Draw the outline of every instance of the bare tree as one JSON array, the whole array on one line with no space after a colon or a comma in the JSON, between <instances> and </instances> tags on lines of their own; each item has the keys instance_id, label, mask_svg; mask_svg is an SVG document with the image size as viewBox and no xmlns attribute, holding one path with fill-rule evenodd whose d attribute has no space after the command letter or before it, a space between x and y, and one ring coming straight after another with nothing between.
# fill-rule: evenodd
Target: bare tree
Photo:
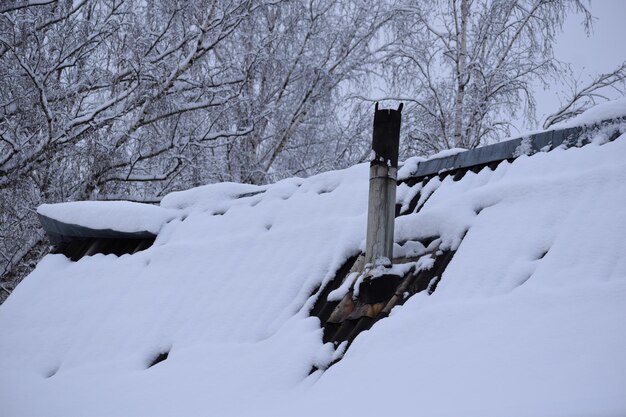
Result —
<instances>
[{"instance_id":1,"label":"bare tree","mask_svg":"<svg viewBox=\"0 0 626 417\"><path fill-rule=\"evenodd\" d=\"M346 86L364 81L380 56L372 42L381 30L394 16L393 9L385 4L372 4L334 0L312 1L308 0L280 6L268 6L254 19L244 23L245 30L240 31L233 39L232 47L222 55L223 59L234 62L246 70L246 78L236 106L231 110L245 119L245 124L254 125L254 130L242 140L225 144L230 155L228 169L230 179L245 182L260 183L291 175L308 175L318 171L320 166L333 167L321 161L335 161L335 145L348 137L334 134L340 127L338 115L345 110Z\"/></svg>"},{"instance_id":2,"label":"bare tree","mask_svg":"<svg viewBox=\"0 0 626 417\"><path fill-rule=\"evenodd\" d=\"M535 110L531 82L537 80L547 83L556 72L560 64L554 59L552 47L566 15L573 11L582 13L586 26L590 23L591 16L581 0L432 0L424 2L406 4L403 8L403 18L397 21L394 34L398 38L389 54L397 65L390 68L397 92L388 98L400 99L408 103L404 115L410 119L404 125L409 127L413 153L427 153L453 147L471 148L507 136L511 121L521 111L531 116Z\"/></svg>"},{"instance_id":3,"label":"bare tree","mask_svg":"<svg viewBox=\"0 0 626 417\"><path fill-rule=\"evenodd\" d=\"M0 296L5 296L47 245L34 215L36 206L44 202L91 199L157 202L166 192L216 181L266 182L291 175L306 175L348 164L360 158L359 136L345 128L353 122L344 116L346 86L363 81L377 57L372 43L380 29L392 19L392 9L386 4L372 6L360 1L320 0L201 0L191 1L149 0L56 0L48 1L14 1L3 4L0 16L0 229L0 263L3 285Z\"/></svg>"},{"instance_id":4,"label":"bare tree","mask_svg":"<svg viewBox=\"0 0 626 417\"><path fill-rule=\"evenodd\" d=\"M200 113L224 104L237 94L237 86L243 79L243 72L234 67L211 67L215 51L260 5L247 0L178 2L151 0L143 2L119 0L60 0L49 2L15 2L5 7L0 20L0 200L7 209L2 211L2 257L3 276L9 276L31 252L44 243L32 213L41 202L122 197L138 200L156 201L159 191L185 167L185 149L191 139L178 133L188 131ZM231 125L229 130L218 131L204 124L192 134L194 140L242 135L250 130L247 126Z\"/></svg>"}]
</instances>

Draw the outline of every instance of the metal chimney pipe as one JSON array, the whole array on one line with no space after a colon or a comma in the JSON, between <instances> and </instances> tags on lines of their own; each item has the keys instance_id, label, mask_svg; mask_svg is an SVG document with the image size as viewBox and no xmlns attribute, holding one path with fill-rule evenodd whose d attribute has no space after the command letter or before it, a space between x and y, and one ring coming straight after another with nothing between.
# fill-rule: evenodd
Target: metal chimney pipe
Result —
<instances>
[{"instance_id":1,"label":"metal chimney pipe","mask_svg":"<svg viewBox=\"0 0 626 417\"><path fill-rule=\"evenodd\" d=\"M397 110L385 109L379 109L376 102L374 118L372 147L374 156L370 164L369 196L365 264L390 264L393 258L393 247L396 193L397 174L402 104L400 104Z\"/></svg>"}]
</instances>

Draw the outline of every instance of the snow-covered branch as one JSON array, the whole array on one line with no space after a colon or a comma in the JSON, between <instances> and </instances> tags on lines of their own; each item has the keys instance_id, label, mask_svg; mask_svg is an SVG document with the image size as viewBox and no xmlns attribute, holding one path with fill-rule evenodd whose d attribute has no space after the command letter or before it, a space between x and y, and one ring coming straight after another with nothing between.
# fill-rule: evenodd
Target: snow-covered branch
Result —
<instances>
[{"instance_id":1,"label":"snow-covered branch","mask_svg":"<svg viewBox=\"0 0 626 417\"><path fill-rule=\"evenodd\" d=\"M606 90L611 89L616 90L623 95L626 94L626 61L611 72L599 75L591 79L587 84L580 86L577 81L572 81L571 86L572 90L568 98L557 111L548 116L543 124L543 128L547 129L555 124L581 114L586 109L599 101L604 101L608 99L606 95Z\"/></svg>"}]
</instances>

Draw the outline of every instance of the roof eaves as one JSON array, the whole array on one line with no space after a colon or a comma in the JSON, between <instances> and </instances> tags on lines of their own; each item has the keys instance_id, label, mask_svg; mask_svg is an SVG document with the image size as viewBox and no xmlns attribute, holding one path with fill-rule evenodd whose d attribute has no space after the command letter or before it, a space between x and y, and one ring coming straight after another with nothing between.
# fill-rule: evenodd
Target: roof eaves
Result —
<instances>
[{"instance_id":1,"label":"roof eaves","mask_svg":"<svg viewBox=\"0 0 626 417\"><path fill-rule=\"evenodd\" d=\"M147 231L125 232L109 229L94 229L79 225L62 222L38 213L39 220L51 243L54 245L75 240L88 239L153 239L157 236L155 234Z\"/></svg>"}]
</instances>

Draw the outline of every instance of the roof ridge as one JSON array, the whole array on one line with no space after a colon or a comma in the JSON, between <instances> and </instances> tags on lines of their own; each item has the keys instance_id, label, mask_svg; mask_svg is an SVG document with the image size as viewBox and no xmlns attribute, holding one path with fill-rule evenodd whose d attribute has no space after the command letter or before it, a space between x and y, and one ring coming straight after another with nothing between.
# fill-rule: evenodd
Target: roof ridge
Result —
<instances>
[{"instance_id":1,"label":"roof ridge","mask_svg":"<svg viewBox=\"0 0 626 417\"><path fill-rule=\"evenodd\" d=\"M546 149L551 150L574 139L574 143L581 141L581 145L589 143L588 139L579 137L579 135L588 130L608 126L626 121L626 117L607 119L595 123L556 130L551 130L527 135L497 143L480 147L445 157L418 162L416 169L404 178L399 178L400 183L411 178L423 177L447 171L487 164L494 162L498 162L509 159L514 159L526 153L519 153L524 140L528 140L528 151L534 153Z\"/></svg>"}]
</instances>

